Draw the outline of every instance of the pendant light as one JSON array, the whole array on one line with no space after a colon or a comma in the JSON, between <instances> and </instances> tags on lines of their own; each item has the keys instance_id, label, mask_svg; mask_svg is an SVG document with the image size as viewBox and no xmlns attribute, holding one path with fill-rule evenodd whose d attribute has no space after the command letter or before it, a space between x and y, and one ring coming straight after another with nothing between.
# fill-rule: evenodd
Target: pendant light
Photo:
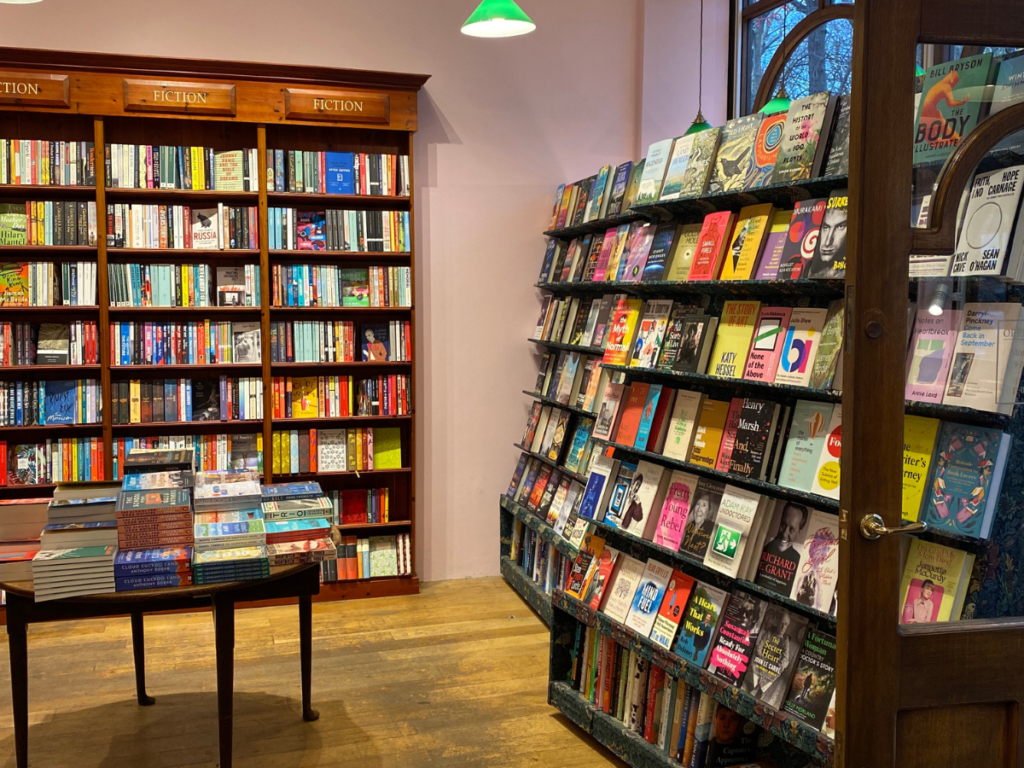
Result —
<instances>
[{"instance_id":1,"label":"pendant light","mask_svg":"<svg viewBox=\"0 0 1024 768\"><path fill-rule=\"evenodd\" d=\"M535 30L537 26L522 10L514 0L483 0L461 28L462 33L473 37L492 38L510 37L526 34Z\"/></svg>"},{"instance_id":2,"label":"pendant light","mask_svg":"<svg viewBox=\"0 0 1024 768\"><path fill-rule=\"evenodd\" d=\"M0 0L0 4L22 5L29 4L33 4L42 2L42 0Z\"/></svg>"},{"instance_id":3,"label":"pendant light","mask_svg":"<svg viewBox=\"0 0 1024 768\"><path fill-rule=\"evenodd\" d=\"M699 59L698 96L698 110L695 119L689 128L684 133L684 137L705 131L712 127L703 116L701 108L702 104L702 73L703 51L703 12L704 2L701 0L700 5Z\"/></svg>"},{"instance_id":4,"label":"pendant light","mask_svg":"<svg viewBox=\"0 0 1024 768\"><path fill-rule=\"evenodd\" d=\"M916 66L915 77L922 77L926 75L926 71L918 63Z\"/></svg>"},{"instance_id":5,"label":"pendant light","mask_svg":"<svg viewBox=\"0 0 1024 768\"><path fill-rule=\"evenodd\" d=\"M758 112L767 115L787 111L791 105L791 101L786 91L785 84L785 40L788 33L788 3L782 7L784 12L782 47L783 45L783 66L779 90L775 97L767 102Z\"/></svg>"}]
</instances>

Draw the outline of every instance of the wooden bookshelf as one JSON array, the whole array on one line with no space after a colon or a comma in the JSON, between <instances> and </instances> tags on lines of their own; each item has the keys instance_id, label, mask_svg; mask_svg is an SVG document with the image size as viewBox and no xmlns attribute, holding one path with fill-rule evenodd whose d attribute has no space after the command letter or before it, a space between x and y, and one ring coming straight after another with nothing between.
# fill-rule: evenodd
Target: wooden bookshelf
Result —
<instances>
[{"instance_id":1,"label":"wooden bookshelf","mask_svg":"<svg viewBox=\"0 0 1024 768\"><path fill-rule=\"evenodd\" d=\"M6 261L96 261L98 306L0 307L0 320L39 323L52 318L98 320L100 365L0 368L0 380L87 377L101 380L104 402L102 423L90 426L8 428L12 436L103 436L105 478L113 477L112 445L118 437L156 437L177 435L258 434L262 440L264 481L318 480L326 491L387 486L392 494L390 523L344 527L356 533L408 532L415 553L415 415L314 419L273 419L271 377L336 373L360 379L395 373L411 377L410 401L417 388L413 363L270 363L270 320L344 319L359 323L399 319L410 322L412 348L417 346L414 308L272 307L271 275L274 264L326 263L410 267L413 294L416 286L414 247L416 212L412 138L417 129L417 94L429 76L371 71L0 48L0 70L45 82L66 82L66 100L32 101L36 97L0 98L0 139L93 142L95 149L95 186L0 185L0 203L39 200L91 201L96 203L99 235L96 246L19 246L4 248ZM264 382L264 419L243 421L127 424L111 424L110 382L137 379L261 376ZM109 323L116 321L260 320L262 363L241 365L110 366ZM219 204L257 207L258 248L221 250L109 248L105 237L107 203L212 207ZM108 263L260 265L261 307L137 307L109 306ZM216 150L256 149L256 191L109 188L104 166L105 149L115 143L210 147ZM267 191L267 150L360 152L409 156L410 196L310 194ZM309 210L399 211L409 213L411 242L406 252L294 251L269 249L268 209L271 205ZM389 470L284 475L272 473L271 449L274 430L343 427L347 424L393 426L400 429L403 467ZM127 79L160 89L202 94L209 83L232 85L232 99L213 114L198 104L135 102L128 96ZM414 560L411 576L324 584L320 600L416 593L419 583ZM50 494L53 485L0 486L0 499ZM324 112L323 98L350 105L342 112Z\"/></svg>"}]
</instances>

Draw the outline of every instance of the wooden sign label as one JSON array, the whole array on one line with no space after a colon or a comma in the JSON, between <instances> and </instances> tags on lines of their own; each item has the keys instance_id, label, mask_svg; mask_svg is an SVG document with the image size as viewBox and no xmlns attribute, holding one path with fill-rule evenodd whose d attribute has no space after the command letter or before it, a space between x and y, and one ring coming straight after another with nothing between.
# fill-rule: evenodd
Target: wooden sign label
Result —
<instances>
[{"instance_id":1,"label":"wooden sign label","mask_svg":"<svg viewBox=\"0 0 1024 768\"><path fill-rule=\"evenodd\" d=\"M338 122L358 122L388 124L390 120L389 96L384 94L309 89L285 88L286 118L313 120L328 120Z\"/></svg>"},{"instance_id":2,"label":"wooden sign label","mask_svg":"<svg viewBox=\"0 0 1024 768\"><path fill-rule=\"evenodd\" d=\"M19 72L0 72L0 103L31 105L35 106L70 107L69 92L70 85L68 75L58 75L38 74Z\"/></svg>"},{"instance_id":3,"label":"wooden sign label","mask_svg":"<svg viewBox=\"0 0 1024 768\"><path fill-rule=\"evenodd\" d=\"M123 79L125 111L171 112L191 114L236 115L235 85L193 82L159 81L153 80Z\"/></svg>"}]
</instances>

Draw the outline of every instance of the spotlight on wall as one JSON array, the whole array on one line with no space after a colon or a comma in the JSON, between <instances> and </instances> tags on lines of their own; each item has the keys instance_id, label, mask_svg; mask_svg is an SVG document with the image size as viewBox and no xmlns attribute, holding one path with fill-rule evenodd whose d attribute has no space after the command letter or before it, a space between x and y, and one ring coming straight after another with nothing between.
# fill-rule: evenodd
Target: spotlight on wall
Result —
<instances>
[{"instance_id":1,"label":"spotlight on wall","mask_svg":"<svg viewBox=\"0 0 1024 768\"><path fill-rule=\"evenodd\" d=\"M510 37L526 34L535 30L536 25L517 4L514 0L483 0L461 28L462 33L473 37L492 38Z\"/></svg>"},{"instance_id":2,"label":"spotlight on wall","mask_svg":"<svg viewBox=\"0 0 1024 768\"><path fill-rule=\"evenodd\" d=\"M951 287L949 283L945 281L938 281L934 286L928 308L929 314L937 317L942 315L949 300Z\"/></svg>"}]
</instances>

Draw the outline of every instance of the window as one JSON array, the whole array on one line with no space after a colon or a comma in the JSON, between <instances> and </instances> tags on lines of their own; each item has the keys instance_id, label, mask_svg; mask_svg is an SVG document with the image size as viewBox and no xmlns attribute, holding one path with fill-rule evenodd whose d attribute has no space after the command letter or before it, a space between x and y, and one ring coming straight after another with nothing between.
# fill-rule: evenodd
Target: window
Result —
<instances>
[{"instance_id":1,"label":"window","mask_svg":"<svg viewBox=\"0 0 1024 768\"><path fill-rule=\"evenodd\" d=\"M786 34L808 15L831 4L850 4L854 0L739 0L742 6L738 12L741 36L739 51L740 74L736 102L736 115L745 115L752 111L757 92L767 67ZM783 77L788 95L793 98L827 90L835 94L849 93L851 85L853 27L851 21L840 19L823 25L810 34L792 54L784 70Z\"/></svg>"}]
</instances>

